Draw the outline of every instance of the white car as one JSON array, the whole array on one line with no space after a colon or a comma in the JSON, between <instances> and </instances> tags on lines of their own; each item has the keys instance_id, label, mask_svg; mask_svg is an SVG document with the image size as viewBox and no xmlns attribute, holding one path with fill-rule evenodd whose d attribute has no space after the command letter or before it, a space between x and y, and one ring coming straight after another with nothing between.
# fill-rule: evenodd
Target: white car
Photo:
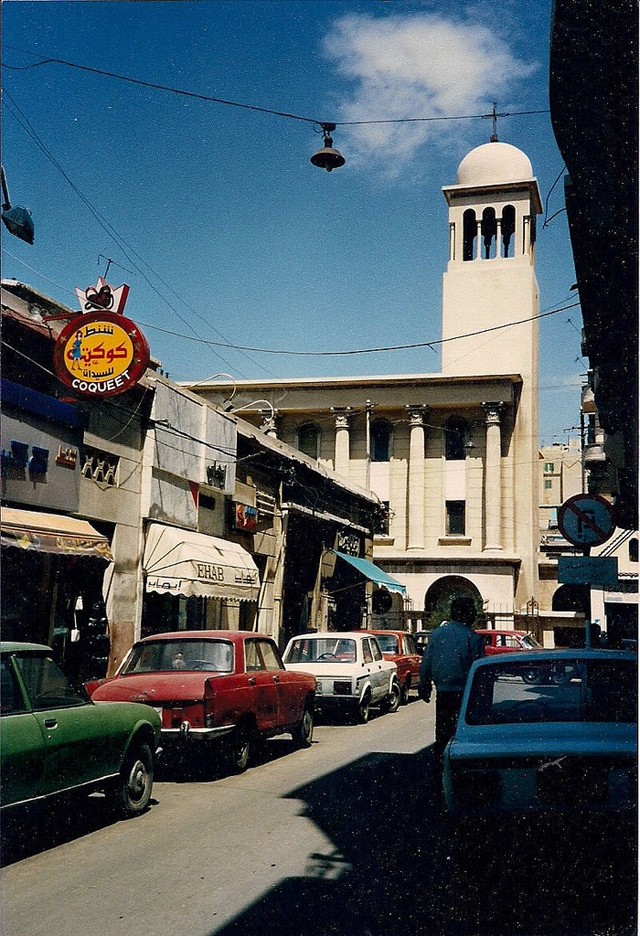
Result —
<instances>
[{"instance_id":1,"label":"white car","mask_svg":"<svg viewBox=\"0 0 640 936\"><path fill-rule=\"evenodd\" d=\"M397 712L400 703L401 693L396 664L384 658L375 636L366 632L326 632L301 634L291 639L286 647L283 658L286 670L310 673L317 678L316 709L327 713L343 713L354 715L360 723L368 722L370 706L376 706L387 712Z\"/></svg>"}]
</instances>

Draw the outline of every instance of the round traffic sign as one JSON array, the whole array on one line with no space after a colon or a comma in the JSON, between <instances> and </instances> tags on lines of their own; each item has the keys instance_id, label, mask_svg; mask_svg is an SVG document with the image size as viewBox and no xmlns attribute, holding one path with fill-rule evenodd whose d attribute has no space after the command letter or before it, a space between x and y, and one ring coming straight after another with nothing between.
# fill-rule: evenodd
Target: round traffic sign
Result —
<instances>
[{"instance_id":1,"label":"round traffic sign","mask_svg":"<svg viewBox=\"0 0 640 936\"><path fill-rule=\"evenodd\" d=\"M563 536L574 545L582 547L589 547L603 544L613 535L616 525L611 503L600 495L578 494L567 499L560 508L558 514L558 527Z\"/></svg>"}]
</instances>

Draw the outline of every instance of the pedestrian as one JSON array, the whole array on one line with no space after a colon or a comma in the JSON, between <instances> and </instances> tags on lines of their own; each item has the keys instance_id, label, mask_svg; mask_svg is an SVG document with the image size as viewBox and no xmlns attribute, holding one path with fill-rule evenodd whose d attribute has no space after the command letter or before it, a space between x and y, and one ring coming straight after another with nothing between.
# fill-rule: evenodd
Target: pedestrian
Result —
<instances>
[{"instance_id":1,"label":"pedestrian","mask_svg":"<svg viewBox=\"0 0 640 936\"><path fill-rule=\"evenodd\" d=\"M423 655L420 668L419 695L426 702L430 701L433 684L436 689L436 711L435 750L440 756L454 732L467 675L474 660L484 656L484 643L480 635L473 632L472 626L478 616L474 600L468 596L457 596L451 601L450 617L446 626L437 628L432 634Z\"/></svg>"}]
</instances>

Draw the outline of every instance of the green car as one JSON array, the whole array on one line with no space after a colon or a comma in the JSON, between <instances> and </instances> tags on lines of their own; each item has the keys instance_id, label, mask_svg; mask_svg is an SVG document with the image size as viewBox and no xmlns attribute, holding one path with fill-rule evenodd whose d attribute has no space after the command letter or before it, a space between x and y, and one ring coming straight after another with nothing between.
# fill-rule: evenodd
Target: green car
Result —
<instances>
[{"instance_id":1,"label":"green car","mask_svg":"<svg viewBox=\"0 0 640 936\"><path fill-rule=\"evenodd\" d=\"M119 817L127 818L144 812L151 798L155 756L160 735L160 717L150 706L137 703L93 703L83 688L72 683L54 660L52 649L38 644L0 642L0 738L1 770L0 807L3 811L9 808L46 800L59 794L102 792L109 798Z\"/></svg>"}]
</instances>

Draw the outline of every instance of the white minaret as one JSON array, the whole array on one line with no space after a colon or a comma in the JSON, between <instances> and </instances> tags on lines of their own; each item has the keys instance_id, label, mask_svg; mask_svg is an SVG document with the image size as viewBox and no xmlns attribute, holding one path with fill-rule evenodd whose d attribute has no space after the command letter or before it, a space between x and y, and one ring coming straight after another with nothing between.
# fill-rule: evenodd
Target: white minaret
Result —
<instances>
[{"instance_id":1,"label":"white minaret","mask_svg":"<svg viewBox=\"0 0 640 936\"><path fill-rule=\"evenodd\" d=\"M536 217L542 211L538 186L528 157L513 145L496 141L479 146L466 155L458 167L456 184L442 188L449 207L449 262L443 279L442 350L442 371L444 375L521 374L524 380L538 379L538 325L539 297L534 265L535 253ZM486 330L516 322L525 323L491 331ZM481 333L454 341L446 340L477 332Z\"/></svg>"},{"instance_id":2,"label":"white minaret","mask_svg":"<svg viewBox=\"0 0 640 936\"><path fill-rule=\"evenodd\" d=\"M520 606L537 593L538 495L537 461L538 453L539 292L535 274L536 217L542 210L538 186L528 156L512 145L493 140L470 151L458 167L456 184L442 188L449 207L449 261L443 278L442 347L442 371L445 376L519 375L522 382L518 401L512 408L495 399L484 400L484 501L485 551L496 553L511 548L522 558L515 603Z\"/></svg>"}]
</instances>

